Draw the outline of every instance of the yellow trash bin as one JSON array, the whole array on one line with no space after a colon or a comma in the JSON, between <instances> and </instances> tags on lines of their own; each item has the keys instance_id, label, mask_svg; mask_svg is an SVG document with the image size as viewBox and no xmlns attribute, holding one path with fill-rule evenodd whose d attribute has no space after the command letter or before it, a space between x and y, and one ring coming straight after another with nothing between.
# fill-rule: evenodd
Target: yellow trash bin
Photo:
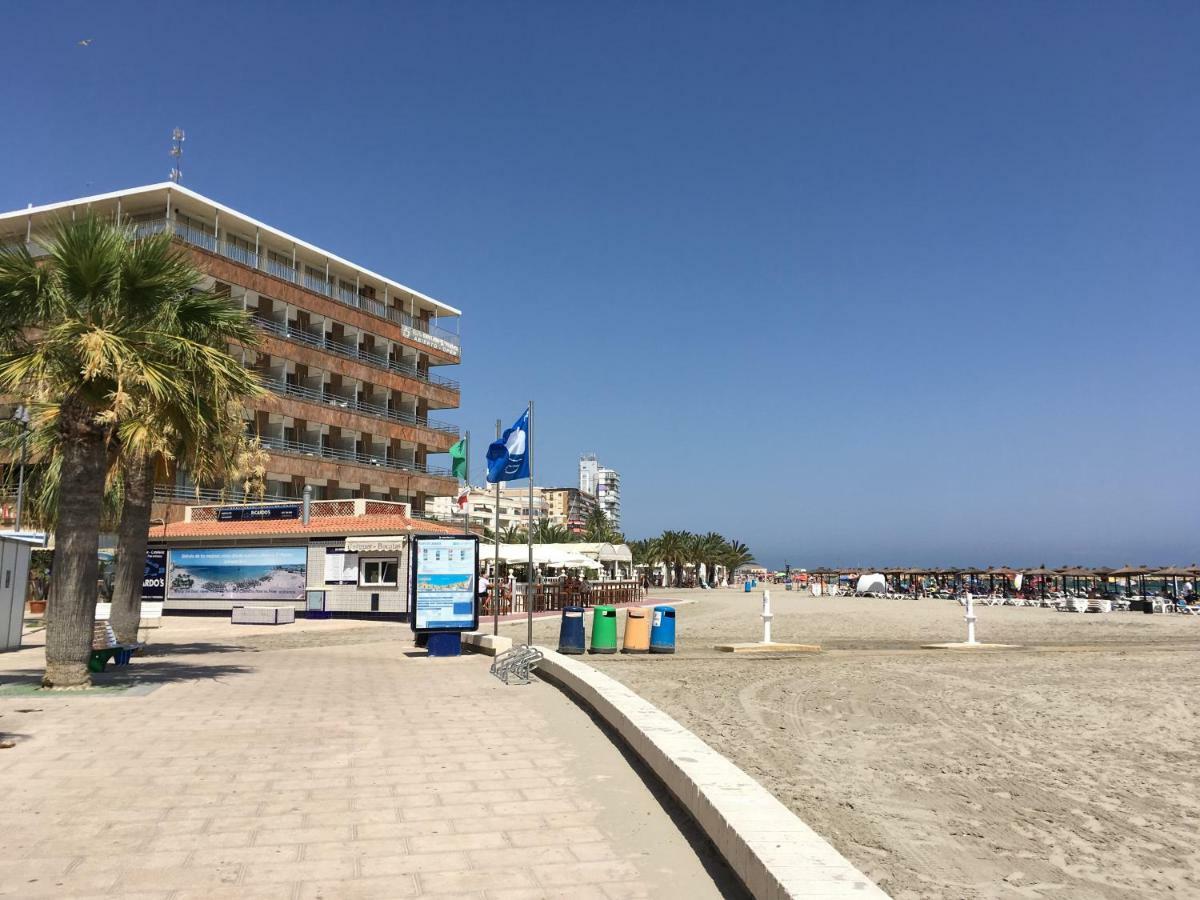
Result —
<instances>
[{"instance_id":1,"label":"yellow trash bin","mask_svg":"<svg viewBox=\"0 0 1200 900\"><path fill-rule=\"evenodd\" d=\"M622 651L624 653L648 653L650 637L650 619L646 608L628 608L627 612Z\"/></svg>"}]
</instances>

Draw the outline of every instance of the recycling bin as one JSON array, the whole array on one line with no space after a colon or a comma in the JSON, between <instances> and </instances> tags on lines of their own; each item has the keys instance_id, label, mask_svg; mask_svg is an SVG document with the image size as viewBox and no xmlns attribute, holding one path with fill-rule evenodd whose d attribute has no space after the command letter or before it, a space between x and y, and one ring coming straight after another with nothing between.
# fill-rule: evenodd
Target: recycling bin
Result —
<instances>
[{"instance_id":1,"label":"recycling bin","mask_svg":"<svg viewBox=\"0 0 1200 900\"><path fill-rule=\"evenodd\" d=\"M652 624L650 634L650 645L649 649L651 653L675 653L675 621L676 611L672 606L654 606Z\"/></svg>"},{"instance_id":2,"label":"recycling bin","mask_svg":"<svg viewBox=\"0 0 1200 900\"><path fill-rule=\"evenodd\" d=\"M744 584L744 592L749 594L752 590L752 585L751 581L747 580Z\"/></svg>"},{"instance_id":3,"label":"recycling bin","mask_svg":"<svg viewBox=\"0 0 1200 900\"><path fill-rule=\"evenodd\" d=\"M650 638L650 619L647 608L629 608L627 611L622 650L623 653L648 653Z\"/></svg>"},{"instance_id":4,"label":"recycling bin","mask_svg":"<svg viewBox=\"0 0 1200 900\"><path fill-rule=\"evenodd\" d=\"M617 649L617 621L615 608L610 605L600 605L593 608L593 625L590 652L596 654L614 654Z\"/></svg>"},{"instance_id":5,"label":"recycling bin","mask_svg":"<svg viewBox=\"0 0 1200 900\"><path fill-rule=\"evenodd\" d=\"M585 636L584 613L583 606L564 606L561 620L558 650L560 654L579 655L585 653Z\"/></svg>"}]
</instances>

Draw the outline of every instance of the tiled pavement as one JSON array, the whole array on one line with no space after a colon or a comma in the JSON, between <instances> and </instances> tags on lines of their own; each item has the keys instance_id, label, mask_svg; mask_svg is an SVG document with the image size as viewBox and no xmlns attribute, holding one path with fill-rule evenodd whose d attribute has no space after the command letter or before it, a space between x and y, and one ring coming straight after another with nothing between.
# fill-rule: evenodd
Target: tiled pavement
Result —
<instances>
[{"instance_id":1,"label":"tiled pavement","mask_svg":"<svg viewBox=\"0 0 1200 900\"><path fill-rule=\"evenodd\" d=\"M156 687L143 695L0 694L0 731L13 735L18 746L0 753L0 897L254 898L396 898L436 895L506 898L710 897L721 893L693 849L623 757L580 710L547 684L506 687L489 676L484 658L429 660L417 654L394 626L379 626L360 642L327 643L319 631L294 631L280 642L243 642L221 622L220 639L190 634L168 654L135 659L129 670ZM20 667L29 673L41 662L36 650L0 656L0 683ZM169 650L170 626L159 637L159 653Z\"/></svg>"}]
</instances>

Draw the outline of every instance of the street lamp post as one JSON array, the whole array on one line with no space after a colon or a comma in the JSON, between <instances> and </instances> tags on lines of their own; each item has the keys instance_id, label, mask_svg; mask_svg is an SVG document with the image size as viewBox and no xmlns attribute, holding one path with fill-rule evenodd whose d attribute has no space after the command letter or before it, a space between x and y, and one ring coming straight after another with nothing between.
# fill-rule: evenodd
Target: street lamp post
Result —
<instances>
[{"instance_id":1,"label":"street lamp post","mask_svg":"<svg viewBox=\"0 0 1200 900\"><path fill-rule=\"evenodd\" d=\"M11 421L22 431L19 470L17 500L15 519L15 531L19 533L22 529L24 482L24 476L27 457L27 446L29 431L30 416L28 407L21 405L12 414Z\"/></svg>"}]
</instances>

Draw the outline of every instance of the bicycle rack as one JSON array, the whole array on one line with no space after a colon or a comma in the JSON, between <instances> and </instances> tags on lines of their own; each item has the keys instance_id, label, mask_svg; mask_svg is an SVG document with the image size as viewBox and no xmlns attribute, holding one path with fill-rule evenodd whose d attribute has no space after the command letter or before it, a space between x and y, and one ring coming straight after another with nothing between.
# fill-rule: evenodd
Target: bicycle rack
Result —
<instances>
[{"instance_id":1,"label":"bicycle rack","mask_svg":"<svg viewBox=\"0 0 1200 900\"><path fill-rule=\"evenodd\" d=\"M530 684L530 673L544 657L541 651L531 646L519 645L496 656L490 668L490 672L506 684Z\"/></svg>"}]
</instances>

